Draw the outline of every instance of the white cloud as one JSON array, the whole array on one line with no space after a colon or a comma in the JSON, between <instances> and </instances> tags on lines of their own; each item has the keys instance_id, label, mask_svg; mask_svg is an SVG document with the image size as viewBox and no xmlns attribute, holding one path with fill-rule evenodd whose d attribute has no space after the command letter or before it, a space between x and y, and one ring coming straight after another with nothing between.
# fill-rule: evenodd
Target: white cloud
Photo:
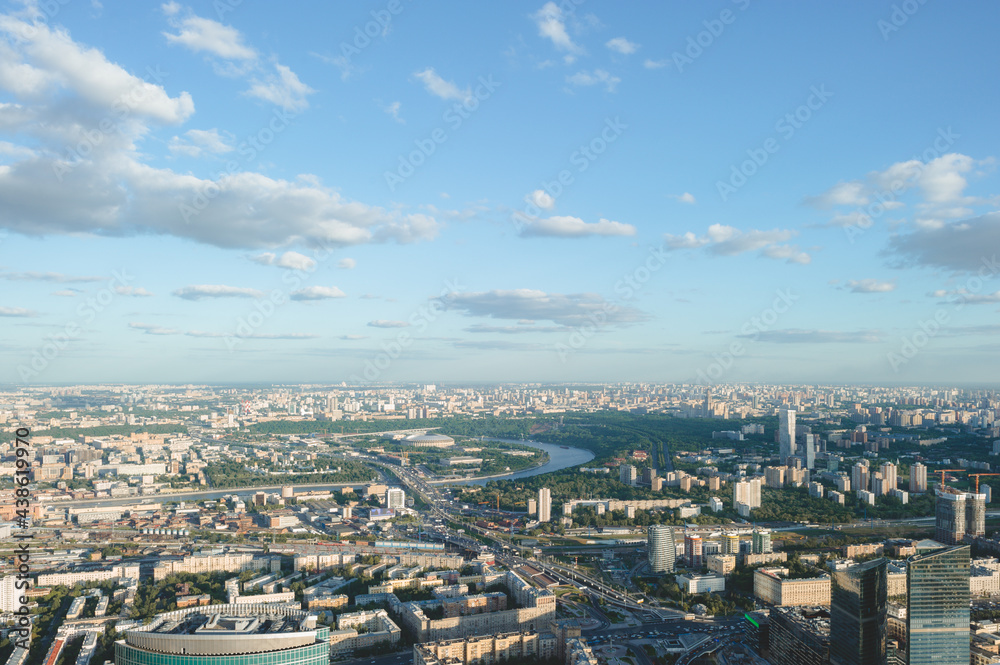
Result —
<instances>
[{"instance_id":1,"label":"white cloud","mask_svg":"<svg viewBox=\"0 0 1000 665\"><path fill-rule=\"evenodd\" d=\"M342 290L336 287L318 286L312 286L293 291L289 296L291 300L301 301L343 298L347 296Z\"/></svg>"},{"instance_id":2,"label":"white cloud","mask_svg":"<svg viewBox=\"0 0 1000 665\"><path fill-rule=\"evenodd\" d=\"M859 280L850 280L846 282L846 288L853 293L882 293L894 291L896 287L895 281L882 281L870 278Z\"/></svg>"},{"instance_id":3,"label":"white cloud","mask_svg":"<svg viewBox=\"0 0 1000 665\"><path fill-rule=\"evenodd\" d=\"M1000 303L1000 291L996 291L991 293L979 293L973 292L966 288L961 288L952 290L938 290L931 293L930 295L936 298L941 298L947 303L986 304L995 304Z\"/></svg>"},{"instance_id":4,"label":"white cloud","mask_svg":"<svg viewBox=\"0 0 1000 665\"><path fill-rule=\"evenodd\" d=\"M657 60L647 59L643 62L643 66L647 69L659 69L665 67L670 62L667 60Z\"/></svg>"},{"instance_id":5,"label":"white cloud","mask_svg":"<svg viewBox=\"0 0 1000 665\"><path fill-rule=\"evenodd\" d=\"M599 295L591 293L571 294L548 293L532 289L516 289L512 290L496 290L485 292L471 292L452 294L447 303L448 308L463 311L466 315L515 320L529 319L535 321L547 320L559 325L570 326L593 324L596 319L610 325L623 325L648 320L648 315L634 308L608 302Z\"/></svg>"},{"instance_id":6,"label":"white cloud","mask_svg":"<svg viewBox=\"0 0 1000 665\"><path fill-rule=\"evenodd\" d=\"M630 41L624 37L617 37L606 42L605 46L611 50L620 54L627 55L633 54L639 49L639 44Z\"/></svg>"},{"instance_id":7,"label":"white cloud","mask_svg":"<svg viewBox=\"0 0 1000 665\"><path fill-rule=\"evenodd\" d=\"M525 198L527 201L544 210L549 210L553 209L555 205L555 201L553 197L543 190L535 190Z\"/></svg>"},{"instance_id":8,"label":"white cloud","mask_svg":"<svg viewBox=\"0 0 1000 665\"><path fill-rule=\"evenodd\" d=\"M578 217L564 216L555 216L544 219L536 219L523 227L521 233L522 237L551 237L574 238L593 236L631 236L636 234L636 229L633 225L607 220L602 218L598 222L588 223Z\"/></svg>"},{"instance_id":9,"label":"white cloud","mask_svg":"<svg viewBox=\"0 0 1000 665\"><path fill-rule=\"evenodd\" d=\"M712 224L704 236L698 236L690 231L681 235L665 234L664 239L669 250L706 248L707 253L720 256L731 256L758 250L767 258L782 259L789 263L807 264L811 261L810 256L795 246L783 244L796 235L795 231L778 229L768 230L759 230L753 229L745 232L732 226Z\"/></svg>"},{"instance_id":10,"label":"white cloud","mask_svg":"<svg viewBox=\"0 0 1000 665\"><path fill-rule=\"evenodd\" d=\"M115 286L114 291L119 295L134 297L151 297L154 295L144 288L140 287L122 286Z\"/></svg>"},{"instance_id":11,"label":"white cloud","mask_svg":"<svg viewBox=\"0 0 1000 665\"><path fill-rule=\"evenodd\" d=\"M155 335L177 335L182 333L178 330L164 327L154 324L139 323L135 322L129 322L129 327L134 329L141 330L146 334Z\"/></svg>"},{"instance_id":12,"label":"white cloud","mask_svg":"<svg viewBox=\"0 0 1000 665\"><path fill-rule=\"evenodd\" d=\"M885 254L896 257L900 262L966 272L982 271L986 274L995 275L1000 268L997 264L997 250L1000 246L1000 213L993 212L974 218L931 226L891 237Z\"/></svg>"},{"instance_id":13,"label":"white cloud","mask_svg":"<svg viewBox=\"0 0 1000 665\"><path fill-rule=\"evenodd\" d=\"M459 89L453 82L446 81L432 68L429 67L422 71L416 72L413 74L423 83L426 90L430 93L442 99L464 101L468 99L471 95L471 90L467 88L463 90Z\"/></svg>"},{"instance_id":14,"label":"white cloud","mask_svg":"<svg viewBox=\"0 0 1000 665\"><path fill-rule=\"evenodd\" d=\"M351 258L342 258L338 263L338 268L345 269L352 269L356 267L356 261Z\"/></svg>"},{"instance_id":15,"label":"white cloud","mask_svg":"<svg viewBox=\"0 0 1000 665\"><path fill-rule=\"evenodd\" d=\"M691 194L687 192L680 195L674 195L674 197L680 202L693 205L696 203L696 198Z\"/></svg>"},{"instance_id":16,"label":"white cloud","mask_svg":"<svg viewBox=\"0 0 1000 665\"><path fill-rule=\"evenodd\" d=\"M264 253L251 257L251 260L262 265L273 266L303 271L308 271L313 269L316 265L316 261L309 257L300 253L292 251L287 251L279 256L273 253L269 252Z\"/></svg>"},{"instance_id":17,"label":"white cloud","mask_svg":"<svg viewBox=\"0 0 1000 665\"><path fill-rule=\"evenodd\" d=\"M751 334L737 336L751 338L762 342L784 344L790 343L795 344L860 343L877 343L881 341L881 337L878 331L853 331L847 332L805 329L785 329L781 330L774 330L756 331Z\"/></svg>"},{"instance_id":18,"label":"white cloud","mask_svg":"<svg viewBox=\"0 0 1000 665\"><path fill-rule=\"evenodd\" d=\"M603 84L608 92L614 92L617 85L622 80L603 69L595 69L592 73L585 70L582 70L571 76L567 77L567 82L575 86L580 87L591 86L599 84Z\"/></svg>"},{"instance_id":19,"label":"white cloud","mask_svg":"<svg viewBox=\"0 0 1000 665\"><path fill-rule=\"evenodd\" d=\"M222 298L226 297L249 298L257 298L262 297L262 293L256 289L223 285L190 285L174 291L172 295L189 300L198 300L204 298Z\"/></svg>"},{"instance_id":20,"label":"white cloud","mask_svg":"<svg viewBox=\"0 0 1000 665\"><path fill-rule=\"evenodd\" d=\"M15 281L34 281L60 283L83 283L105 281L108 277L94 276L75 276L54 272L23 271L21 272L10 272L0 273L0 279Z\"/></svg>"},{"instance_id":21,"label":"white cloud","mask_svg":"<svg viewBox=\"0 0 1000 665\"><path fill-rule=\"evenodd\" d=\"M401 102L396 101L383 108L386 113L392 116L395 121L401 124L405 124L405 120L399 116L401 106Z\"/></svg>"},{"instance_id":22,"label":"white cloud","mask_svg":"<svg viewBox=\"0 0 1000 665\"><path fill-rule=\"evenodd\" d=\"M578 55L583 53L583 49L573 42L567 30L565 21L566 17L560 6L550 0L541 9L532 16L539 31L539 35L550 40L557 49L572 55ZM572 62L571 58L568 62Z\"/></svg>"},{"instance_id":23,"label":"white cloud","mask_svg":"<svg viewBox=\"0 0 1000 665\"><path fill-rule=\"evenodd\" d=\"M37 316L37 312L26 308L16 307L0 306L0 317L15 317L19 318L24 317L33 317Z\"/></svg>"},{"instance_id":24,"label":"white cloud","mask_svg":"<svg viewBox=\"0 0 1000 665\"><path fill-rule=\"evenodd\" d=\"M184 138L176 136L172 138L168 146L171 152L184 154L193 157L198 157L205 153L214 154L224 154L234 150L232 143L233 135L223 137L216 128L208 130L191 129L184 133Z\"/></svg>"},{"instance_id":25,"label":"white cloud","mask_svg":"<svg viewBox=\"0 0 1000 665\"><path fill-rule=\"evenodd\" d=\"M307 96L315 92L312 88L301 82L296 74L289 68L279 63L274 63L275 72L267 75L262 78L255 78L251 80L251 87L244 94L272 103L288 111L301 111L308 107Z\"/></svg>"},{"instance_id":26,"label":"white cloud","mask_svg":"<svg viewBox=\"0 0 1000 665\"><path fill-rule=\"evenodd\" d=\"M170 23L173 28L178 30L177 34L162 32L169 43L181 45L196 53L205 52L227 60L252 60L257 58L257 53L250 47L245 44L242 34L234 28L209 19L194 15L178 20L174 18L180 11L180 6L176 3L169 3L163 6L164 12L171 18Z\"/></svg>"},{"instance_id":27,"label":"white cloud","mask_svg":"<svg viewBox=\"0 0 1000 665\"><path fill-rule=\"evenodd\" d=\"M374 320L367 323L368 327L385 328L396 328L409 327L411 324L405 321L391 320Z\"/></svg>"}]
</instances>

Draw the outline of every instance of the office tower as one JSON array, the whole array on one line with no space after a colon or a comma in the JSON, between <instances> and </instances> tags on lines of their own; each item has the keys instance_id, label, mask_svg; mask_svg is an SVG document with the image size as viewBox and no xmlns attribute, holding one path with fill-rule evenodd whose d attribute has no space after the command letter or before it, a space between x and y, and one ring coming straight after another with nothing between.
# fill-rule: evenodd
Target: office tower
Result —
<instances>
[{"instance_id":1,"label":"office tower","mask_svg":"<svg viewBox=\"0 0 1000 665\"><path fill-rule=\"evenodd\" d=\"M710 389L706 389L703 406L703 414L707 417L711 417L713 414L713 402Z\"/></svg>"},{"instance_id":2,"label":"office tower","mask_svg":"<svg viewBox=\"0 0 1000 665\"><path fill-rule=\"evenodd\" d=\"M969 612L970 546L941 547L912 556L908 559L907 576L908 608L907 612L909 665L967 665L970 661Z\"/></svg>"},{"instance_id":3,"label":"office tower","mask_svg":"<svg viewBox=\"0 0 1000 665\"><path fill-rule=\"evenodd\" d=\"M386 507L392 509L400 509L405 508L405 493L403 489L397 488L388 488L385 495Z\"/></svg>"},{"instance_id":4,"label":"office tower","mask_svg":"<svg viewBox=\"0 0 1000 665\"><path fill-rule=\"evenodd\" d=\"M761 487L763 483L763 478L758 477L733 483L734 493L734 504L743 503L752 508L760 507L761 501Z\"/></svg>"},{"instance_id":5,"label":"office tower","mask_svg":"<svg viewBox=\"0 0 1000 665\"><path fill-rule=\"evenodd\" d=\"M831 578L830 665L886 665L887 621L887 558L878 559L833 572Z\"/></svg>"},{"instance_id":6,"label":"office tower","mask_svg":"<svg viewBox=\"0 0 1000 665\"><path fill-rule=\"evenodd\" d=\"M620 481L625 484L632 486L636 485L637 477L637 470L635 466L623 464L619 466L620 476Z\"/></svg>"},{"instance_id":7,"label":"office tower","mask_svg":"<svg viewBox=\"0 0 1000 665\"><path fill-rule=\"evenodd\" d=\"M927 471L926 466L920 463L916 463L910 466L909 492L927 492Z\"/></svg>"},{"instance_id":8,"label":"office tower","mask_svg":"<svg viewBox=\"0 0 1000 665\"><path fill-rule=\"evenodd\" d=\"M936 498L936 521L935 540L947 545L954 545L962 542L965 536L975 537L985 535L985 495L959 491L946 486L940 486L935 490Z\"/></svg>"},{"instance_id":9,"label":"office tower","mask_svg":"<svg viewBox=\"0 0 1000 665\"><path fill-rule=\"evenodd\" d=\"M815 467L815 459L817 443L816 440L816 435L810 434L805 434L805 454L806 468L812 471Z\"/></svg>"},{"instance_id":10,"label":"office tower","mask_svg":"<svg viewBox=\"0 0 1000 665\"><path fill-rule=\"evenodd\" d=\"M757 554L772 553L771 535L770 531L755 530L752 534L752 553Z\"/></svg>"},{"instance_id":11,"label":"office tower","mask_svg":"<svg viewBox=\"0 0 1000 665\"><path fill-rule=\"evenodd\" d=\"M548 522L551 518L551 496L549 488L541 488L538 493L537 507L538 509L538 522Z\"/></svg>"},{"instance_id":12,"label":"office tower","mask_svg":"<svg viewBox=\"0 0 1000 665\"><path fill-rule=\"evenodd\" d=\"M854 465L852 469L851 486L855 491L867 490L869 487L869 470L867 465L859 462Z\"/></svg>"},{"instance_id":13,"label":"office tower","mask_svg":"<svg viewBox=\"0 0 1000 665\"><path fill-rule=\"evenodd\" d=\"M696 535L685 535L685 556L690 566L698 569L704 565L704 561L703 542L701 537Z\"/></svg>"},{"instance_id":14,"label":"office tower","mask_svg":"<svg viewBox=\"0 0 1000 665\"><path fill-rule=\"evenodd\" d=\"M672 528L665 525L651 525L648 529L648 557L651 569L656 573L673 573L675 566L676 547Z\"/></svg>"},{"instance_id":15,"label":"office tower","mask_svg":"<svg viewBox=\"0 0 1000 665\"><path fill-rule=\"evenodd\" d=\"M793 409L779 409L779 448L780 462L785 465L789 457L794 456L796 452L795 431L796 411Z\"/></svg>"}]
</instances>

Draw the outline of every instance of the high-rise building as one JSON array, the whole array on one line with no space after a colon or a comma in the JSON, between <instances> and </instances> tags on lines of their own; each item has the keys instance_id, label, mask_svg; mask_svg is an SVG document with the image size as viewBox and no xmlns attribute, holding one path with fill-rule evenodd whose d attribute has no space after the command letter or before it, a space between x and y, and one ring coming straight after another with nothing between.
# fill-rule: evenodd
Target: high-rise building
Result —
<instances>
[{"instance_id":1,"label":"high-rise building","mask_svg":"<svg viewBox=\"0 0 1000 665\"><path fill-rule=\"evenodd\" d=\"M537 515L537 500L533 498L527 500L527 507L526 505L528 515Z\"/></svg>"},{"instance_id":2,"label":"high-rise building","mask_svg":"<svg viewBox=\"0 0 1000 665\"><path fill-rule=\"evenodd\" d=\"M701 568L704 564L703 541L701 537L696 535L689 535L685 534L685 556L689 565L695 568Z\"/></svg>"},{"instance_id":3,"label":"high-rise building","mask_svg":"<svg viewBox=\"0 0 1000 665\"><path fill-rule=\"evenodd\" d=\"M907 592L908 596L907 621L909 665L965 665L970 662L970 646L969 633L970 613L969 609L970 549L968 545L948 547L943 546L909 557L907 569ZM924 541L923 546L931 544Z\"/></svg>"},{"instance_id":4,"label":"high-rise building","mask_svg":"<svg viewBox=\"0 0 1000 665\"><path fill-rule=\"evenodd\" d=\"M637 479L637 471L636 466L624 464L619 466L620 476L620 481L625 484L632 486L636 485Z\"/></svg>"},{"instance_id":5,"label":"high-rise building","mask_svg":"<svg viewBox=\"0 0 1000 665\"><path fill-rule=\"evenodd\" d=\"M551 518L551 494L549 488L541 488L539 491L537 505L539 522L548 522Z\"/></svg>"},{"instance_id":6,"label":"high-rise building","mask_svg":"<svg viewBox=\"0 0 1000 665\"><path fill-rule=\"evenodd\" d=\"M392 509L401 509L405 508L405 493L403 489L399 488L388 488L385 495L386 507Z\"/></svg>"},{"instance_id":7,"label":"high-rise building","mask_svg":"<svg viewBox=\"0 0 1000 665\"><path fill-rule=\"evenodd\" d=\"M796 411L793 409L779 409L779 452L781 464L786 464L789 457L795 456L796 451L795 433L796 421Z\"/></svg>"},{"instance_id":8,"label":"high-rise building","mask_svg":"<svg viewBox=\"0 0 1000 665\"><path fill-rule=\"evenodd\" d=\"M869 470L868 465L860 462L852 466L851 486L855 491L868 490L869 486Z\"/></svg>"},{"instance_id":9,"label":"high-rise building","mask_svg":"<svg viewBox=\"0 0 1000 665\"><path fill-rule=\"evenodd\" d=\"M745 504L751 508L756 508L761 506L761 487L764 481L761 476L732 483L733 484L734 500L734 505L741 503Z\"/></svg>"},{"instance_id":10,"label":"high-rise building","mask_svg":"<svg viewBox=\"0 0 1000 665\"><path fill-rule=\"evenodd\" d=\"M926 466L920 463L914 463L910 468L909 492L927 492L927 471Z\"/></svg>"},{"instance_id":11,"label":"high-rise building","mask_svg":"<svg viewBox=\"0 0 1000 665\"><path fill-rule=\"evenodd\" d=\"M648 529L648 558L652 571L658 573L673 573L675 565L676 548L672 528L665 525L651 525Z\"/></svg>"},{"instance_id":12,"label":"high-rise building","mask_svg":"<svg viewBox=\"0 0 1000 665\"><path fill-rule=\"evenodd\" d=\"M881 558L836 571L831 574L830 665L886 665L887 619L887 559Z\"/></svg>"},{"instance_id":13,"label":"high-rise building","mask_svg":"<svg viewBox=\"0 0 1000 665\"><path fill-rule=\"evenodd\" d=\"M812 471L815 467L815 460L817 444L817 440L816 435L810 433L805 435L805 454L806 468Z\"/></svg>"},{"instance_id":14,"label":"high-rise building","mask_svg":"<svg viewBox=\"0 0 1000 665\"><path fill-rule=\"evenodd\" d=\"M936 491L936 521L935 540L947 545L954 545L962 542L965 536L975 537L985 535L985 496L981 494L962 492L946 486L937 486Z\"/></svg>"},{"instance_id":15,"label":"high-rise building","mask_svg":"<svg viewBox=\"0 0 1000 665\"><path fill-rule=\"evenodd\" d=\"M723 536L723 554L731 554L738 555L740 551L740 540L738 534L727 534Z\"/></svg>"},{"instance_id":16,"label":"high-rise building","mask_svg":"<svg viewBox=\"0 0 1000 665\"><path fill-rule=\"evenodd\" d=\"M754 530L752 534L752 554L763 554L772 552L771 535L771 531L761 530Z\"/></svg>"},{"instance_id":17,"label":"high-rise building","mask_svg":"<svg viewBox=\"0 0 1000 665\"><path fill-rule=\"evenodd\" d=\"M897 488L897 468L894 463L886 462L881 465L880 470L882 476L883 484L882 482L883 495L888 495L891 490Z\"/></svg>"}]
</instances>

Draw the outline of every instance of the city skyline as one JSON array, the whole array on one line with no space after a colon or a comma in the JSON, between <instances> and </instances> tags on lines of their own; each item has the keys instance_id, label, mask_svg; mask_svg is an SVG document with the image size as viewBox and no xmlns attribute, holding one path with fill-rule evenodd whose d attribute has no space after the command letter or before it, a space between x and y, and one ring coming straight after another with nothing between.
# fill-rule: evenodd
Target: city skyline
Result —
<instances>
[{"instance_id":1,"label":"city skyline","mask_svg":"<svg viewBox=\"0 0 1000 665\"><path fill-rule=\"evenodd\" d=\"M2 383L20 385L83 383L303 383L660 381L717 384L743 382L908 385L995 385L1000 228L995 167L998 130L990 112L997 94L971 65L996 55L994 7L924 5L898 16L891 3L857 7L767 6L742 0L694 6L645 5L627 13L608 3L578 0L485 8L422 7L395 1L364 7L304 3L295 12L237 2L25 3L0 4L5 66L0 67L0 184Z\"/></svg>"}]
</instances>

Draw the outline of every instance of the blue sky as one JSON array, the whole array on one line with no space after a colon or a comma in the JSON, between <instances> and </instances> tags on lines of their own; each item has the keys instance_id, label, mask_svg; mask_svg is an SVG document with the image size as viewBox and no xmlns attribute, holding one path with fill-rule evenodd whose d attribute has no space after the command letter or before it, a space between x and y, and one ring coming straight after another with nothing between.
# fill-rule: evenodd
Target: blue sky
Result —
<instances>
[{"instance_id":1,"label":"blue sky","mask_svg":"<svg viewBox=\"0 0 1000 665\"><path fill-rule=\"evenodd\" d=\"M600 381L995 383L1000 303L996 90L998 8L988 3L706 3L526 3L297 3L291 11L262 2L56 2L6 4L0 23L0 366L4 382L19 384L81 382Z\"/></svg>"}]
</instances>

